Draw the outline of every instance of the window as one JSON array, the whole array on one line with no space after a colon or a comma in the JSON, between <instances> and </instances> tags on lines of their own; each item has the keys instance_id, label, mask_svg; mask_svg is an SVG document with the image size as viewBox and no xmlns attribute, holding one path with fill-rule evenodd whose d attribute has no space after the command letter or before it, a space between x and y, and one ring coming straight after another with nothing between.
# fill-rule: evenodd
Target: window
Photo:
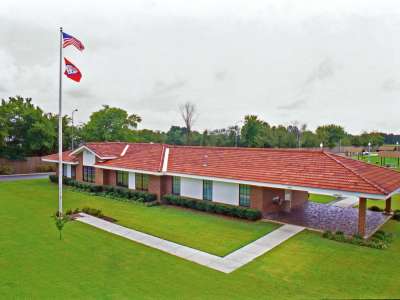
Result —
<instances>
[{"instance_id":1,"label":"window","mask_svg":"<svg viewBox=\"0 0 400 300\"><path fill-rule=\"evenodd\" d=\"M239 185L239 205L242 206L249 207L250 205L250 186L248 185Z\"/></svg>"},{"instance_id":2,"label":"window","mask_svg":"<svg viewBox=\"0 0 400 300\"><path fill-rule=\"evenodd\" d=\"M180 195L181 179L180 177L173 177L172 182L172 194L176 195Z\"/></svg>"},{"instance_id":3,"label":"window","mask_svg":"<svg viewBox=\"0 0 400 300\"><path fill-rule=\"evenodd\" d=\"M83 166L83 181L87 182L91 182L91 183L95 182L95 168L93 167L87 166Z\"/></svg>"},{"instance_id":4,"label":"window","mask_svg":"<svg viewBox=\"0 0 400 300\"><path fill-rule=\"evenodd\" d=\"M203 200L211 201L212 199L212 181L208 180L203 180Z\"/></svg>"},{"instance_id":5,"label":"window","mask_svg":"<svg viewBox=\"0 0 400 300\"><path fill-rule=\"evenodd\" d=\"M68 171L68 166L65 164L63 164L62 167L62 175L63 177L67 177L68 173L67 169Z\"/></svg>"},{"instance_id":6,"label":"window","mask_svg":"<svg viewBox=\"0 0 400 300\"><path fill-rule=\"evenodd\" d=\"M117 186L128 187L129 174L128 172L118 171L117 170L116 182Z\"/></svg>"},{"instance_id":7,"label":"window","mask_svg":"<svg viewBox=\"0 0 400 300\"><path fill-rule=\"evenodd\" d=\"M149 178L148 174L145 174L135 173L135 189L137 190L148 191L148 186Z\"/></svg>"},{"instance_id":8,"label":"window","mask_svg":"<svg viewBox=\"0 0 400 300\"><path fill-rule=\"evenodd\" d=\"M76 166L71 166L71 178L75 179L76 177Z\"/></svg>"}]
</instances>

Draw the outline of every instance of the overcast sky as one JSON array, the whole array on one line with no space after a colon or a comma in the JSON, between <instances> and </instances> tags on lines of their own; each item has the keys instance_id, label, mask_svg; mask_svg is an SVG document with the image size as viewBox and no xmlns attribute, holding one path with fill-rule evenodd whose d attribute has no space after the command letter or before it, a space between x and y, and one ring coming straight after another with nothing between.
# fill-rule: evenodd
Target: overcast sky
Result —
<instances>
[{"instance_id":1,"label":"overcast sky","mask_svg":"<svg viewBox=\"0 0 400 300\"><path fill-rule=\"evenodd\" d=\"M79 67L83 74L82 82L78 84L64 77L64 107L67 114L77 107L79 111L76 115L78 122L87 121L89 115L103 104L120 107L143 117L140 127L167 130L172 124L182 125L178 112L178 104L188 101L196 103L199 113L195 130L222 128L237 123L247 114L255 114L272 124L306 123L312 129L321 124L338 123L354 134L366 130L379 130L400 133L400 1L349 1L308 0L300 1L233 0L83 1L36 1L0 0L0 99L15 95L33 98L34 103L48 111L57 112L58 94L58 66L59 26L82 41L86 48L82 53L71 47L65 48L64 55Z\"/></svg>"}]
</instances>

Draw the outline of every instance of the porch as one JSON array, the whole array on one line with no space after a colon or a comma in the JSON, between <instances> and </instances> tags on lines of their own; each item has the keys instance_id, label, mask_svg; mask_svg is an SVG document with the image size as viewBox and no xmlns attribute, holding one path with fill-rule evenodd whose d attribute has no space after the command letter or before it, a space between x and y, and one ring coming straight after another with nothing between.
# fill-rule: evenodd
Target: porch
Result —
<instances>
[{"instance_id":1,"label":"porch","mask_svg":"<svg viewBox=\"0 0 400 300\"><path fill-rule=\"evenodd\" d=\"M276 221L282 223L293 224L321 231L341 231L349 235L359 233L364 236L368 237L381 227L391 216L385 213L366 210L365 204L363 205L364 200L360 200L360 208L355 208L351 207L347 208L324 204L316 203L308 201L299 206L292 208L290 212L281 211L273 212L265 212L263 217L267 220Z\"/></svg>"}]
</instances>

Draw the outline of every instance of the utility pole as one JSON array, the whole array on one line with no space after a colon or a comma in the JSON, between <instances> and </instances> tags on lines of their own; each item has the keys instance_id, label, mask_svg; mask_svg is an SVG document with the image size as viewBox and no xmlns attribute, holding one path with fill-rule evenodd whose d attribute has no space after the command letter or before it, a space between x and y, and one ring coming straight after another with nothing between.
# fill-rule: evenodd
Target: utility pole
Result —
<instances>
[{"instance_id":1,"label":"utility pole","mask_svg":"<svg viewBox=\"0 0 400 300\"><path fill-rule=\"evenodd\" d=\"M79 109L74 109L72 112L71 116L72 122L71 137L71 149L73 152L74 148L74 113L79 111L77 110Z\"/></svg>"},{"instance_id":2,"label":"utility pole","mask_svg":"<svg viewBox=\"0 0 400 300\"><path fill-rule=\"evenodd\" d=\"M371 142L369 142L368 145L368 163L370 163L371 159L370 161L371 153Z\"/></svg>"}]
</instances>

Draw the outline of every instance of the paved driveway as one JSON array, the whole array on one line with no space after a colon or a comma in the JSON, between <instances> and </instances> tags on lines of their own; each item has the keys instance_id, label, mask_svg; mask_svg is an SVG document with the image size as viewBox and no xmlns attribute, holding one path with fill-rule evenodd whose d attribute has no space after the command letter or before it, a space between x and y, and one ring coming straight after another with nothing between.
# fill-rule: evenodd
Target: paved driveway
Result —
<instances>
[{"instance_id":1,"label":"paved driveway","mask_svg":"<svg viewBox=\"0 0 400 300\"><path fill-rule=\"evenodd\" d=\"M347 234L353 234L358 232L358 209L350 207L338 207L336 206L311 202L306 202L304 206L294 209L289 213L282 212L272 213L268 213L263 216L267 219L285 223L298 225L319 230L342 231ZM385 223L391 217L380 212L368 211L366 217L366 232L367 236L371 234L379 227Z\"/></svg>"},{"instance_id":2,"label":"paved driveway","mask_svg":"<svg viewBox=\"0 0 400 300\"><path fill-rule=\"evenodd\" d=\"M48 178L48 176L56 173L41 173L39 174L31 174L13 175L0 175L0 181L7 181L20 180L35 179Z\"/></svg>"}]
</instances>

